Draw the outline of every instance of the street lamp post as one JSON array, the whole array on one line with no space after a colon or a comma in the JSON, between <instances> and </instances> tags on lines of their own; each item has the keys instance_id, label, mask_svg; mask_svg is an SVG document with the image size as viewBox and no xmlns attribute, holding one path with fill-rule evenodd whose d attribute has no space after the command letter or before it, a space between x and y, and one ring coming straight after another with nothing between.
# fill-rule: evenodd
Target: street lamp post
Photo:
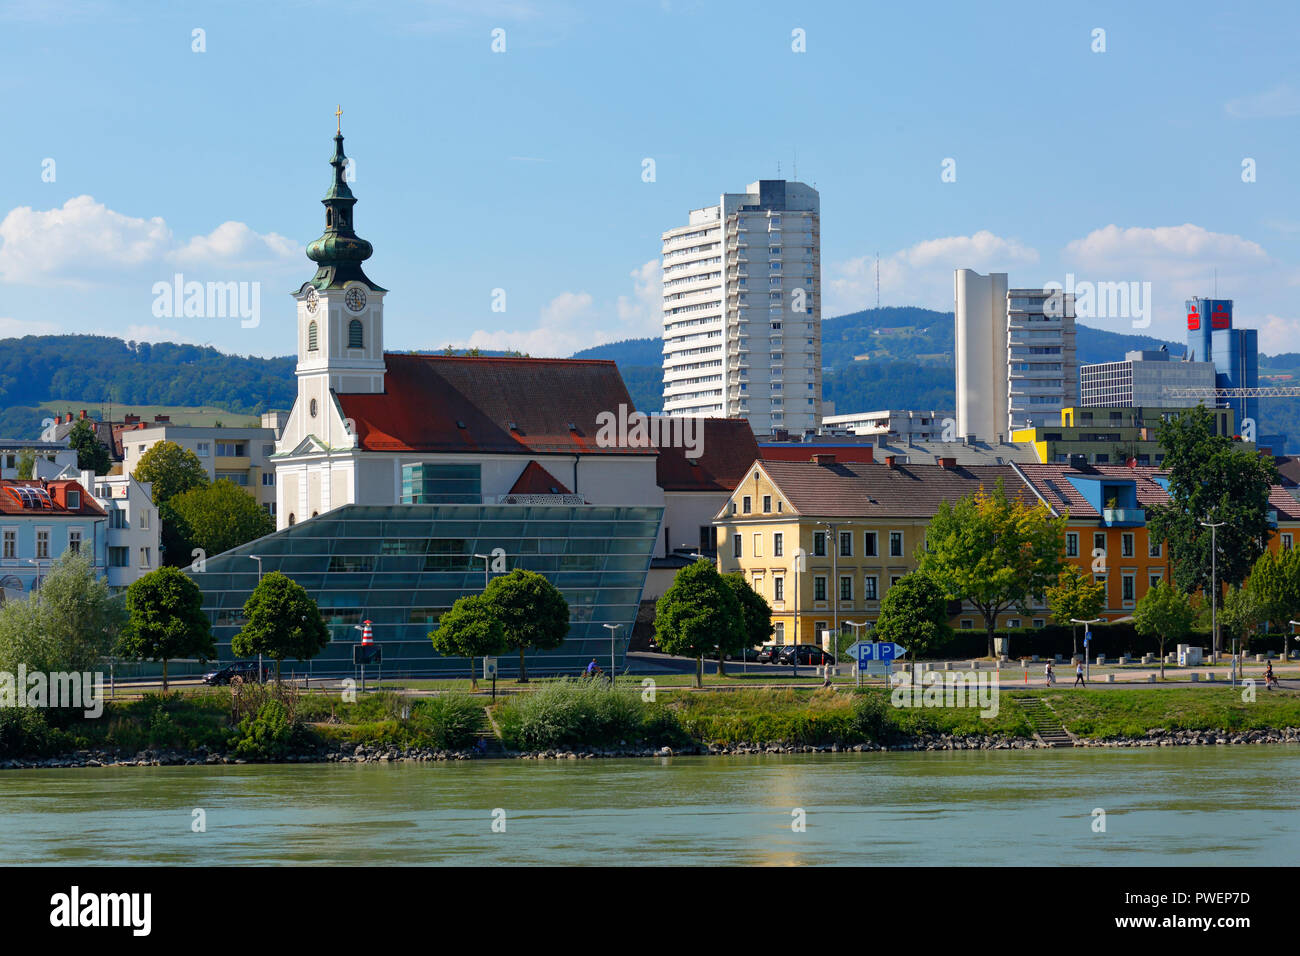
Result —
<instances>
[{"instance_id":1,"label":"street lamp post","mask_svg":"<svg viewBox=\"0 0 1300 956\"><path fill-rule=\"evenodd\" d=\"M1217 548L1216 529L1226 523L1222 522L1213 523L1202 521L1200 524L1211 529L1212 537L1212 629L1213 641L1212 659L1217 662L1219 647L1219 635L1217 627L1217 599L1218 595L1217 582Z\"/></svg>"},{"instance_id":2,"label":"street lamp post","mask_svg":"<svg viewBox=\"0 0 1300 956\"><path fill-rule=\"evenodd\" d=\"M837 559L839 547L837 531L837 526L827 521L824 525L828 532L828 549L831 549L832 565L832 585L831 592L837 596L832 599L833 623L836 645L840 626L838 616L838 612L841 595L839 589Z\"/></svg>"},{"instance_id":3,"label":"street lamp post","mask_svg":"<svg viewBox=\"0 0 1300 956\"><path fill-rule=\"evenodd\" d=\"M33 586L33 591L39 590L41 582L41 572L42 564L39 559L32 559L24 559L24 562L33 565L36 569L36 576L35 583Z\"/></svg>"},{"instance_id":4,"label":"street lamp post","mask_svg":"<svg viewBox=\"0 0 1300 956\"><path fill-rule=\"evenodd\" d=\"M611 645L611 658L610 679L611 685L613 685L616 671L615 656L615 640L617 632L624 625L620 624L611 624L607 623L602 626L610 631Z\"/></svg>"},{"instance_id":5,"label":"street lamp post","mask_svg":"<svg viewBox=\"0 0 1300 956\"><path fill-rule=\"evenodd\" d=\"M250 554L248 558L257 562L258 566L258 584L260 585L263 573L262 557ZM264 683L263 656L259 652L258 659L259 668L258 673L258 683Z\"/></svg>"},{"instance_id":6,"label":"street lamp post","mask_svg":"<svg viewBox=\"0 0 1300 956\"><path fill-rule=\"evenodd\" d=\"M484 568L484 592L487 588L489 583L489 577L490 555L475 553L472 558L479 559L483 559L485 563ZM471 659L471 690L477 690L477 671L475 670L473 658Z\"/></svg>"},{"instance_id":7,"label":"street lamp post","mask_svg":"<svg viewBox=\"0 0 1300 956\"><path fill-rule=\"evenodd\" d=\"M799 598L800 592L799 573L806 570L807 551L799 546L794 553L793 573L794 581L794 628L793 643L795 647L793 661L794 667L793 676L797 678L797 657L798 653L797 646L799 642L801 627L799 611Z\"/></svg>"},{"instance_id":8,"label":"street lamp post","mask_svg":"<svg viewBox=\"0 0 1300 956\"><path fill-rule=\"evenodd\" d=\"M1071 618L1071 624L1082 624L1086 627L1096 623L1100 623L1104 619L1092 619L1084 620ZM1090 679L1090 667L1087 646L1085 643L1084 661L1085 675L1085 682Z\"/></svg>"}]
</instances>

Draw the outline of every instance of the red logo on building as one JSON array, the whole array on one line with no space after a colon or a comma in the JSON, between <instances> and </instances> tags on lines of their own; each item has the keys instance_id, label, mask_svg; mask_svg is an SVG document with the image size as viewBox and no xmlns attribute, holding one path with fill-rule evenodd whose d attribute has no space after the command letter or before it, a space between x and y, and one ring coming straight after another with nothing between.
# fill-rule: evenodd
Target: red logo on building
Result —
<instances>
[{"instance_id":1,"label":"red logo on building","mask_svg":"<svg viewBox=\"0 0 1300 956\"><path fill-rule=\"evenodd\" d=\"M1200 326L1200 318L1199 313L1189 313L1187 317L1187 326L1189 330L1199 330Z\"/></svg>"}]
</instances>

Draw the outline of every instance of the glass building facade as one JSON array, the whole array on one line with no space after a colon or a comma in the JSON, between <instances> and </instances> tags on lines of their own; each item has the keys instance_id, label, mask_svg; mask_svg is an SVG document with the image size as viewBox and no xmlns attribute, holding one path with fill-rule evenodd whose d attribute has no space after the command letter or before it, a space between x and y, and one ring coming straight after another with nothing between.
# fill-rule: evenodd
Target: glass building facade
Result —
<instances>
[{"instance_id":1,"label":"glass building facade","mask_svg":"<svg viewBox=\"0 0 1300 956\"><path fill-rule=\"evenodd\" d=\"M541 573L562 592L570 607L571 629L560 649L528 653L528 672L540 675L579 672L594 656L608 668L612 632L603 625L617 624L615 652L620 667L639 606L662 517L663 508L572 505L407 504L403 505L347 505L206 560L203 571L188 571L203 591L203 605L212 623L220 662L233 659L230 645L243 623L242 609L258 581L259 557L263 574L278 570L301 584L318 605L331 633L331 644L309 664L286 660L285 669L325 677L353 676L352 649L362 638L357 626L370 619L376 642L382 645L384 675L468 675L468 661L437 656L428 635L458 597L483 591L486 567L491 577L520 567ZM498 660L502 676L517 675L518 653L510 650Z\"/></svg>"}]
</instances>

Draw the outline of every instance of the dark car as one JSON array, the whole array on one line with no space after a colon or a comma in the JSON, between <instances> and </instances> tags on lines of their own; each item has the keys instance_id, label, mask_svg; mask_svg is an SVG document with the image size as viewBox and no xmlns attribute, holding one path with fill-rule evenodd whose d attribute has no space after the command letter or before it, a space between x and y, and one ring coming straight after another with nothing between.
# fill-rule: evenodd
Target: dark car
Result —
<instances>
[{"instance_id":1,"label":"dark car","mask_svg":"<svg viewBox=\"0 0 1300 956\"><path fill-rule=\"evenodd\" d=\"M774 663L778 653L783 649L781 645L770 644L762 646L758 651L755 660L760 663Z\"/></svg>"},{"instance_id":2,"label":"dark car","mask_svg":"<svg viewBox=\"0 0 1300 956\"><path fill-rule=\"evenodd\" d=\"M728 654L726 659L731 660L749 662L760 662L761 649L751 647L735 654Z\"/></svg>"},{"instance_id":3,"label":"dark car","mask_svg":"<svg viewBox=\"0 0 1300 956\"><path fill-rule=\"evenodd\" d=\"M835 663L833 657L815 645L810 644L784 645L776 662L787 665L795 663L795 655L798 654L797 663L802 666L818 666Z\"/></svg>"},{"instance_id":4,"label":"dark car","mask_svg":"<svg viewBox=\"0 0 1300 956\"><path fill-rule=\"evenodd\" d=\"M218 670L204 674L203 683L214 686L230 684L233 677L238 677L246 682L258 682L259 664L254 661L243 662L239 661L228 665ZM262 681L268 680L272 674L272 668L268 665L263 665L261 673Z\"/></svg>"}]
</instances>

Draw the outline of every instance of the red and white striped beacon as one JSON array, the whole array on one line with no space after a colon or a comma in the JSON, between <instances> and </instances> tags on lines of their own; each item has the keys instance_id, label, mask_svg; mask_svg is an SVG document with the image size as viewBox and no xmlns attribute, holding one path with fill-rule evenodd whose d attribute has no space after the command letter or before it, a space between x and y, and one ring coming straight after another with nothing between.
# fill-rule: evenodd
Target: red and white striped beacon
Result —
<instances>
[{"instance_id":1,"label":"red and white striped beacon","mask_svg":"<svg viewBox=\"0 0 1300 956\"><path fill-rule=\"evenodd\" d=\"M364 620L362 630L362 645L373 645L373 639L372 622L369 620Z\"/></svg>"}]
</instances>

